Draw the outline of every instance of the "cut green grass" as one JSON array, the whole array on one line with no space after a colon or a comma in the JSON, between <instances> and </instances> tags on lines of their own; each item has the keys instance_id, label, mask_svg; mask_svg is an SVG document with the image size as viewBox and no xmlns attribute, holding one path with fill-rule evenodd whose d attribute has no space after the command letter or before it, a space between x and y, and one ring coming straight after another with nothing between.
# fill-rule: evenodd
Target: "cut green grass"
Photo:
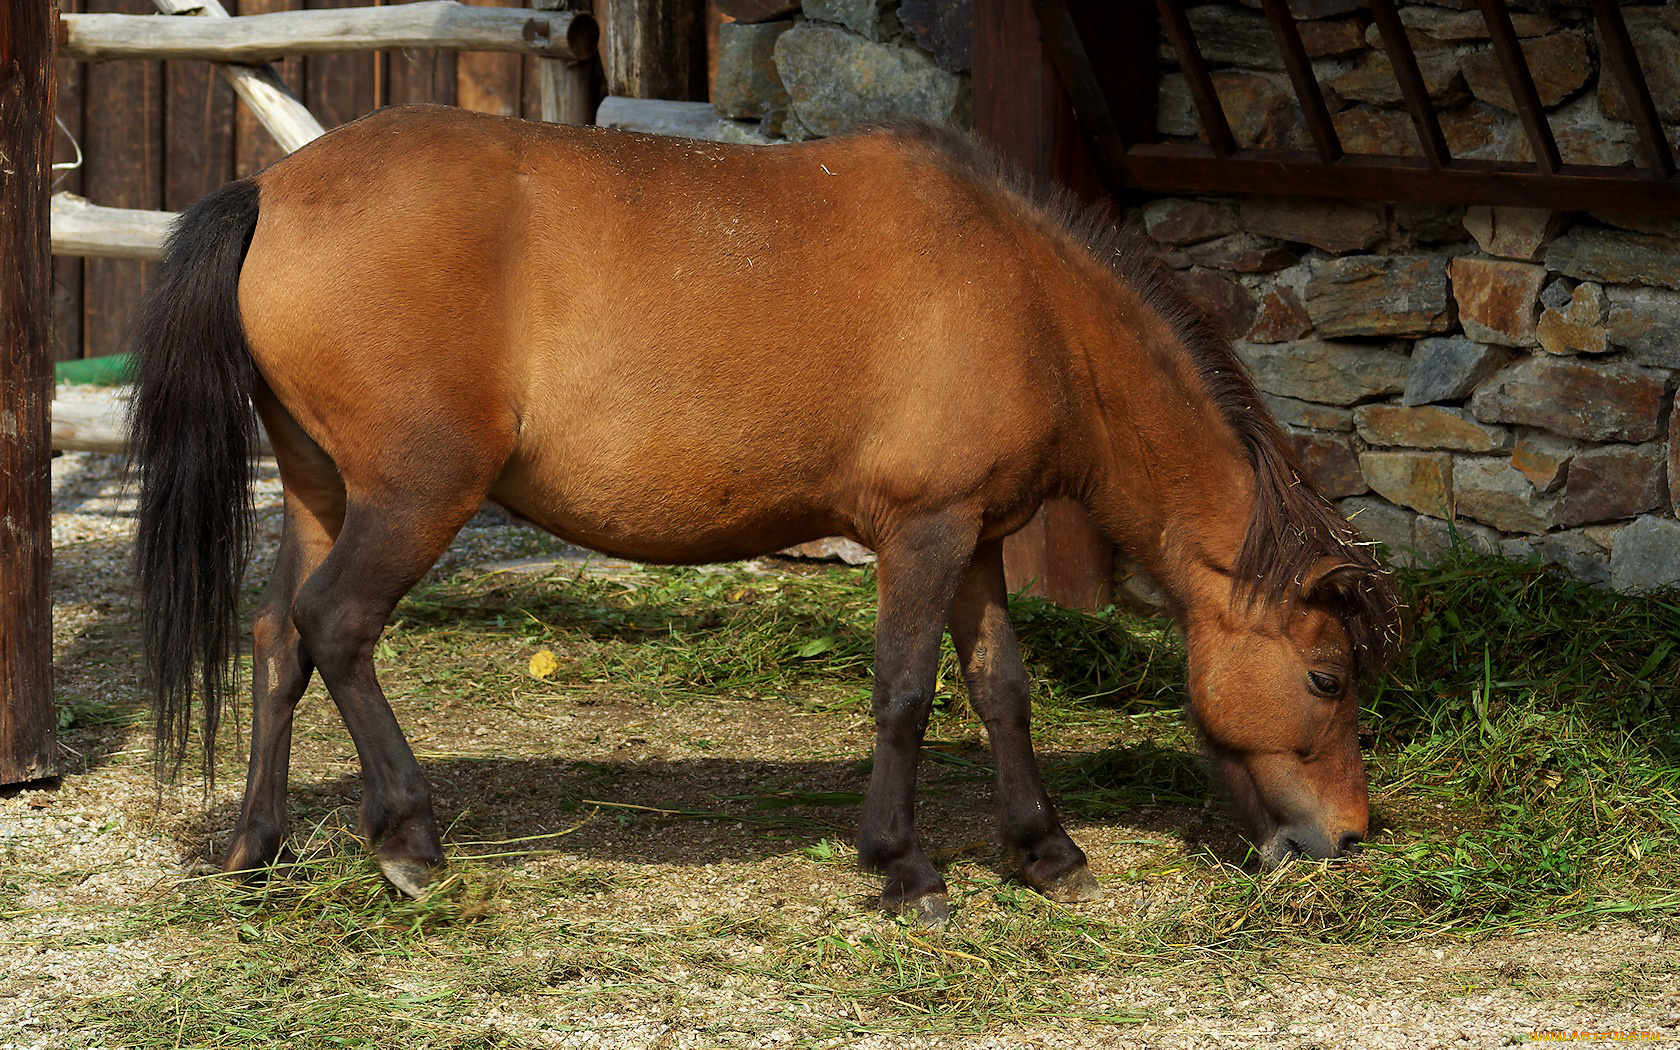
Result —
<instances>
[{"instance_id":1,"label":"cut green grass","mask_svg":"<svg viewBox=\"0 0 1680 1050\"><path fill-rule=\"evenodd\" d=\"M1364 722L1373 744L1374 790L1387 825L1360 864L1321 879L1269 882L1226 864L1202 872L1220 914L1187 921L1205 930L1249 928L1273 910L1294 935L1363 939L1431 930L1510 926L1612 915L1674 916L1675 896L1653 888L1680 884L1680 631L1675 595L1623 596L1458 547L1436 566L1399 574L1413 617L1411 642L1394 667L1368 688ZM650 695L740 695L865 704L872 647L874 576L866 569L767 578L739 571L650 570L638 583L591 577L537 581L495 577L438 585L404 604L401 636L423 653L440 631L503 634L571 656L553 685L611 684ZM1123 819L1140 805L1200 805L1213 790L1182 721L1184 656L1167 621L1110 610L1088 615L1017 597L1011 609L1035 684L1039 721L1050 726L1106 720L1119 738L1113 748L1052 765L1049 776L1065 808L1082 819ZM939 696L962 715L960 679L947 652ZM964 754L930 749L928 758L975 766ZM1277 910L1255 904L1276 897Z\"/></svg>"}]
</instances>

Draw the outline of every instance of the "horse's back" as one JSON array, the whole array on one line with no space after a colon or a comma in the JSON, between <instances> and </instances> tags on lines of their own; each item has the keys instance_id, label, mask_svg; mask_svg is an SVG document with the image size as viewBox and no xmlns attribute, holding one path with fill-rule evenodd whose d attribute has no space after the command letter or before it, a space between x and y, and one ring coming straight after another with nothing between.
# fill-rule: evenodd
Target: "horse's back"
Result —
<instances>
[{"instance_id":1,"label":"horse's back","mask_svg":"<svg viewBox=\"0 0 1680 1050\"><path fill-rule=\"evenodd\" d=\"M449 109L391 110L338 131L261 175L262 213L242 280L241 303L259 367L281 401L326 450L366 444L370 432L415 433L442 426L507 450L496 496L561 534L642 557L717 558L813 532L869 533L870 504L939 501L1046 470L1058 413L1057 365L1022 341L1034 309L1021 274L1031 265L991 197L932 144L895 131L776 148L746 148L478 117ZM693 548L671 552L667 534L683 525Z\"/></svg>"}]
</instances>

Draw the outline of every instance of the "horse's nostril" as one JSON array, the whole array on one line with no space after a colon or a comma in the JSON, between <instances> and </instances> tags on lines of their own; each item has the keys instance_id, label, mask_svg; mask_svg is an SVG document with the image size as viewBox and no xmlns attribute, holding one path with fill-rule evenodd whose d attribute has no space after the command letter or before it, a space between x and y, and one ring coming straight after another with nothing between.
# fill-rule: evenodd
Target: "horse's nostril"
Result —
<instances>
[{"instance_id":1,"label":"horse's nostril","mask_svg":"<svg viewBox=\"0 0 1680 1050\"><path fill-rule=\"evenodd\" d=\"M1363 837L1360 833L1350 831L1343 834L1338 841L1337 851L1339 855L1351 855L1359 852Z\"/></svg>"}]
</instances>

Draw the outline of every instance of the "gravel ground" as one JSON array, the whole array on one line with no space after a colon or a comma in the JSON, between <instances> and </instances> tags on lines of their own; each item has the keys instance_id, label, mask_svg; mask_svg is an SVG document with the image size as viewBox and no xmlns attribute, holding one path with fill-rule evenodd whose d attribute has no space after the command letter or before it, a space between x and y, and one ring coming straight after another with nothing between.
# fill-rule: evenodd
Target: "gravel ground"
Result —
<instances>
[{"instance_id":1,"label":"gravel ground","mask_svg":"<svg viewBox=\"0 0 1680 1050\"><path fill-rule=\"evenodd\" d=\"M1664 936L1628 925L1479 940L1444 938L1378 950L1337 949L1232 958L1210 951L1185 965L1094 973L1078 979L1078 997L1091 1006L1145 1016L1145 1024L1122 1028L1062 1024L1040 1030L1005 1029L984 1037L860 1038L858 1047L1493 1047L1523 1042L1543 1032L1650 1032L1669 1040L1680 1033L1680 953ZM149 776L144 731L132 725L88 725L67 730L61 782L0 793L0 1049L101 1046L98 1035L67 1029L58 1017L64 1001L121 991L146 976L194 965L194 945L177 931L127 927L113 920L121 902L167 894L210 843L198 785L159 789ZM133 616L128 566L132 505L110 457L72 452L54 461L55 639L59 695L71 703L138 705L123 633ZM427 725L414 725L417 746L508 755L516 762L550 762L530 775L553 776L553 756L610 755L627 747L656 748L670 766L684 755L682 740L707 739L707 761L744 778L766 757L810 762L867 747L868 729L857 716L805 717L796 712L762 712L748 729L723 705L696 704L662 708L593 702L548 717L555 738L522 759L500 731L426 743ZM663 857L654 843L579 836L595 870L621 871L637 891L567 902L577 915L595 908L621 922L673 923L740 911L772 896L838 927L882 922L858 904L873 882L828 865L814 887L809 864L725 842L714 856ZM659 1016L583 1008L574 1019L587 1033L539 1038L555 1046L620 1047L776 1046L802 1038L796 1029L759 1033L749 1044L708 1035L705 1019L762 1005L763 988L707 988ZM517 557L529 548L523 531L488 512L474 521L437 571ZM556 1020L556 1007L511 995L483 1004L486 1028L532 1033ZM1097 871L1125 870L1137 831L1117 826L1079 830ZM278 482L270 465L261 473L258 565L266 564L279 533ZM342 775L348 755L341 743L300 757L293 785ZM1089 907L1092 918L1121 917L1139 902L1115 894ZM236 800L237 785L221 784L213 801L218 814ZM705 837L674 847L705 854Z\"/></svg>"}]
</instances>

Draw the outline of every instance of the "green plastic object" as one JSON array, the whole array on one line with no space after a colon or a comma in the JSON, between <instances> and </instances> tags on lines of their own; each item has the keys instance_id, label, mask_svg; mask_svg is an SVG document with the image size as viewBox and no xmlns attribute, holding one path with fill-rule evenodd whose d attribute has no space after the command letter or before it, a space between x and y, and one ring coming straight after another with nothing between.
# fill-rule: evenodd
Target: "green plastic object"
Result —
<instances>
[{"instance_id":1,"label":"green plastic object","mask_svg":"<svg viewBox=\"0 0 1680 1050\"><path fill-rule=\"evenodd\" d=\"M131 380L132 362L129 354L118 354L106 356L57 362L55 366L55 378L58 383L113 386L126 384Z\"/></svg>"}]
</instances>

